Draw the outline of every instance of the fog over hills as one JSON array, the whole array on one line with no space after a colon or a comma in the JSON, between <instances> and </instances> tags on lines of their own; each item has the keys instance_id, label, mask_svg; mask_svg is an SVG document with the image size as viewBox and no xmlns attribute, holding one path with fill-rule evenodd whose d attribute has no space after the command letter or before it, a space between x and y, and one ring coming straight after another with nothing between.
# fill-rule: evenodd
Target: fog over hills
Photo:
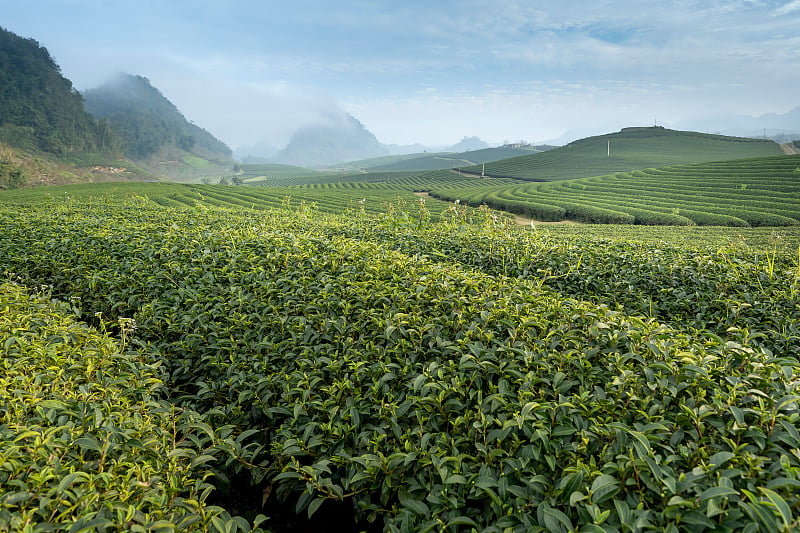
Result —
<instances>
[{"instance_id":1,"label":"fog over hills","mask_svg":"<svg viewBox=\"0 0 800 533\"><path fill-rule=\"evenodd\" d=\"M399 155L430 152L444 152L459 153L489 148L490 144L475 136L462 138L458 143L451 145L429 146L419 143L411 145L387 145L382 143L356 118L346 112L334 111L327 116L328 120L323 123L303 127L297 130L286 147L282 150L267 142L259 142L238 148L234 153L235 158L245 163L277 163L301 166L320 167L343 162L367 159L389 155Z\"/></svg>"},{"instance_id":2,"label":"fog over hills","mask_svg":"<svg viewBox=\"0 0 800 533\"><path fill-rule=\"evenodd\" d=\"M722 113L695 117L676 123L675 127L680 129L747 137L763 137L774 138L780 142L785 142L796 139L800 139L800 105L782 114L772 113L764 114L756 117L743 115Z\"/></svg>"},{"instance_id":3,"label":"fog over hills","mask_svg":"<svg viewBox=\"0 0 800 533\"><path fill-rule=\"evenodd\" d=\"M229 159L231 152L230 148L204 129L187 120L178 108L144 77L125 74L119 74L98 87L84 92L86 109L96 118L108 120L122 137L123 150L128 157L136 159L144 159L155 154L166 144L186 151L202 155Z\"/></svg>"},{"instance_id":4,"label":"fog over hills","mask_svg":"<svg viewBox=\"0 0 800 533\"><path fill-rule=\"evenodd\" d=\"M476 136L468 137L464 136L462 140L447 149L446 151L458 152L462 152L478 150L489 148L490 145Z\"/></svg>"},{"instance_id":5,"label":"fog over hills","mask_svg":"<svg viewBox=\"0 0 800 533\"><path fill-rule=\"evenodd\" d=\"M390 154L389 149L380 143L374 135L357 119L346 113L328 115L326 123L301 128L293 135L288 145L273 158L274 162L302 166L323 166L345 161L370 158Z\"/></svg>"}]
</instances>

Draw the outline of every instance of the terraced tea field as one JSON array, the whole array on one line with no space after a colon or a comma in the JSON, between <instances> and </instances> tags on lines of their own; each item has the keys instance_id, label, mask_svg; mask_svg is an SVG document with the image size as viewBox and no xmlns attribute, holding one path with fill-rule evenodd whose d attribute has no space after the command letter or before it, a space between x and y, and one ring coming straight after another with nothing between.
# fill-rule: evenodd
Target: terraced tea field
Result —
<instances>
[{"instance_id":1,"label":"terraced tea field","mask_svg":"<svg viewBox=\"0 0 800 533\"><path fill-rule=\"evenodd\" d=\"M328 215L308 205L245 207L233 202L265 188L109 184L95 187L0 192L0 271L7 281L0 289L0 345L4 349L0 420L0 530L72 530L289 531L713 531L791 531L800 527L800 329L800 235L797 228L659 228L642 240L635 226L601 226L612 238L595 233L596 226L525 229L509 225L493 212L452 203L437 217L414 209ZM467 188L463 177L441 174L439 185ZM157 200L174 196L196 200L162 207ZM323 194L335 188L321 185L288 189Z\"/></svg>"},{"instance_id":2,"label":"terraced tea field","mask_svg":"<svg viewBox=\"0 0 800 533\"><path fill-rule=\"evenodd\" d=\"M152 203L171 208L222 207L261 211L277 209L310 209L325 213L361 213L373 215L386 214L389 208L407 210L417 214L422 209L437 217L451 208L451 203L416 194L433 186L440 190L463 187L475 183L474 178L462 176L449 171L442 171L412 175L403 173L387 179L386 172L372 175L377 181L350 181L343 183L323 178L306 185L301 184L291 187L203 185L140 183L117 183L62 186L45 189L22 189L4 192L0 197L0 204L31 205L43 202L52 206L80 202L117 203L128 200L144 203ZM512 180L484 180L483 185L500 186L516 183ZM305 178L285 178L298 183L304 183Z\"/></svg>"},{"instance_id":3,"label":"terraced tea field","mask_svg":"<svg viewBox=\"0 0 800 533\"><path fill-rule=\"evenodd\" d=\"M766 158L748 159L650 169L581 179L542 183L525 183L498 188L471 185L463 189L430 189L431 196L447 200L459 199L473 205L484 203L496 209L502 209L541 220L557 220L568 219L593 223L665 225L780 226L800 224L800 156L779 156Z\"/></svg>"}]
</instances>

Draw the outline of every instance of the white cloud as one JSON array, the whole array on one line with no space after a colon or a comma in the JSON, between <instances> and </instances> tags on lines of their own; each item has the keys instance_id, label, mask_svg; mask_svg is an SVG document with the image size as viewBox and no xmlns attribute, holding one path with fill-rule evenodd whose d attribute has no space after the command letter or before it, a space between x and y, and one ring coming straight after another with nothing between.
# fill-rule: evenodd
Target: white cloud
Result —
<instances>
[{"instance_id":1,"label":"white cloud","mask_svg":"<svg viewBox=\"0 0 800 533\"><path fill-rule=\"evenodd\" d=\"M91 0L41 0L35 13L23 2L4 6L4 25L44 43L78 88L89 88L116 70L146 76L191 119L234 146L262 140L284 144L294 129L342 103L384 142L454 142L464 135L475 134L496 142L511 137L542 140L586 124L611 126L681 117L700 110L735 111L745 114L780 112L797 105L795 88L800 85L800 0L678 0L674 2L619 0L544 2L525 0L404 0L345 0L335 3L312 0L289 2L254 0L178 0L166 3L149 0L145 10L137 4Z\"/></svg>"},{"instance_id":2,"label":"white cloud","mask_svg":"<svg viewBox=\"0 0 800 533\"><path fill-rule=\"evenodd\" d=\"M794 0L787 3L774 11L775 15L782 16L798 10L800 10L800 0Z\"/></svg>"},{"instance_id":3,"label":"white cloud","mask_svg":"<svg viewBox=\"0 0 800 533\"><path fill-rule=\"evenodd\" d=\"M695 90L690 86L665 87L653 84L632 84L610 80L585 83L561 80L510 88L504 87L489 88L481 93L457 96L439 92L425 92L407 98L344 102L343 107L361 119L382 142L404 144L420 141L429 144L455 142L464 135L476 135L490 142L522 139L541 142L564 136L575 138L586 134L614 131L627 126L673 122L707 108L699 102L690 102Z\"/></svg>"}]
</instances>

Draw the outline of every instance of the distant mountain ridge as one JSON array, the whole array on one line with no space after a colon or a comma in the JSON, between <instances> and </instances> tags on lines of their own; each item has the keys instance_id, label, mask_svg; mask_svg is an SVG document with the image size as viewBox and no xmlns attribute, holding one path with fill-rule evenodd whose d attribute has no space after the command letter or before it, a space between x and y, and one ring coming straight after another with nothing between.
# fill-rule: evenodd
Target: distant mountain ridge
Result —
<instances>
[{"instance_id":1,"label":"distant mountain ridge","mask_svg":"<svg viewBox=\"0 0 800 533\"><path fill-rule=\"evenodd\" d=\"M681 121L675 125L676 128L710 132L731 135L751 137L772 138L784 142L800 138L800 105L784 113L770 113L757 116L750 116L727 113L723 113L692 118Z\"/></svg>"},{"instance_id":2,"label":"distant mountain ridge","mask_svg":"<svg viewBox=\"0 0 800 533\"><path fill-rule=\"evenodd\" d=\"M362 160L404 154L421 154L425 152L458 153L488 149L490 145L476 136L464 137L457 143L448 147L431 147L420 144L400 146L383 144L356 118L346 113L339 116L332 113L323 119L322 123L301 128L292 137L286 148L275 153L265 142L237 149L235 156L243 162L262 163L270 162L293 165L317 167L323 167Z\"/></svg>"},{"instance_id":3,"label":"distant mountain ridge","mask_svg":"<svg viewBox=\"0 0 800 533\"><path fill-rule=\"evenodd\" d=\"M87 110L98 119L106 119L115 129L121 138L122 149L126 156L133 159L142 160L155 155L167 145L209 159L230 160L232 152L228 146L204 129L188 121L175 105L170 101L144 77L126 74L120 74L97 88L85 91L84 96Z\"/></svg>"},{"instance_id":4,"label":"distant mountain ridge","mask_svg":"<svg viewBox=\"0 0 800 533\"><path fill-rule=\"evenodd\" d=\"M490 145L481 139L475 136L469 137L465 137L457 143L449 147L446 151L455 152L463 152L480 150L490 148Z\"/></svg>"}]
</instances>

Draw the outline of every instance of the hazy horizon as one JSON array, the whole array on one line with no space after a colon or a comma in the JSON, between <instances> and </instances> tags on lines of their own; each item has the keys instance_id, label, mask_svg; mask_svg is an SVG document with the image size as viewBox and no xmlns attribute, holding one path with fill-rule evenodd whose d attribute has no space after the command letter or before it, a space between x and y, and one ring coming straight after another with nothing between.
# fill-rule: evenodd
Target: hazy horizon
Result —
<instances>
[{"instance_id":1,"label":"hazy horizon","mask_svg":"<svg viewBox=\"0 0 800 533\"><path fill-rule=\"evenodd\" d=\"M0 25L47 48L78 90L93 88L118 72L145 76L191 120L235 148L264 142L283 147L298 128L315 123L334 112L350 112L385 144L451 145L473 134L492 144L523 139L537 143L640 125L676 125L707 116L729 114L748 116L786 112L800 105L795 95L800 84L800 0L780 1L741 0L729 2L579 2L558 4L512 1L497 5L486 1L406 3L350 1L329 5L320 1L272 2L210 0L130 3L89 0L41 0L32 10L29 2L7 2Z\"/></svg>"}]
</instances>

